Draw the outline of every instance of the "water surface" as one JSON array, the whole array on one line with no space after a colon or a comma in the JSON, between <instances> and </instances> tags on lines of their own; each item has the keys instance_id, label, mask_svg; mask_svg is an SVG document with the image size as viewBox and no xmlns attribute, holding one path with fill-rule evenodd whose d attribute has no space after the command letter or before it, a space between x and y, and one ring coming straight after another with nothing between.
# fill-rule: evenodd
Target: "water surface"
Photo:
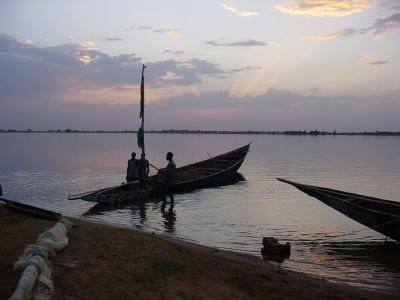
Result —
<instances>
[{"instance_id":1,"label":"water surface","mask_svg":"<svg viewBox=\"0 0 400 300\"><path fill-rule=\"evenodd\" d=\"M125 180L126 163L132 151L138 151L135 134L110 134L0 133L0 179L5 197L56 210L65 214L121 224L210 246L260 256L262 237L273 236L283 242L292 242L292 252L289 258L271 262L286 268L335 281L348 283L365 288L400 294L400 262L398 256L400 244L385 241L385 237L359 224L294 188L275 179L281 177L303 183L328 187L390 200L400 200L400 138L376 136L321 136L182 134L146 134L147 156L153 165L161 167L166 166L165 153L172 150L177 167L232 150L251 142L250 152L240 170L242 178L238 178L235 184L194 191L190 193L176 195L175 205L164 205L157 199L102 210L87 202L66 200L67 195L119 184Z\"/></svg>"}]
</instances>

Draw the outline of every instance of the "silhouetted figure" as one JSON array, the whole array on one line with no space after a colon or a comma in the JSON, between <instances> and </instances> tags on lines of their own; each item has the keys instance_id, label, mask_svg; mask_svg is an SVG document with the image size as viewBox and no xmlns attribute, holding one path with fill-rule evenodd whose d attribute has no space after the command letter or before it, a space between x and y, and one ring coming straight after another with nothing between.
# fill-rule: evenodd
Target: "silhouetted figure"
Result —
<instances>
[{"instance_id":1,"label":"silhouetted figure","mask_svg":"<svg viewBox=\"0 0 400 300\"><path fill-rule=\"evenodd\" d=\"M138 175L139 169L138 165L138 161L136 158L136 154L137 153L133 152L131 154L131 159L128 160L127 173L126 178L127 182L131 182L137 180L139 176Z\"/></svg>"},{"instance_id":2,"label":"silhouetted figure","mask_svg":"<svg viewBox=\"0 0 400 300\"><path fill-rule=\"evenodd\" d=\"M0 196L2 196L3 192L2 191L2 187L0 183Z\"/></svg>"},{"instance_id":3,"label":"silhouetted figure","mask_svg":"<svg viewBox=\"0 0 400 300\"><path fill-rule=\"evenodd\" d=\"M168 162L165 173L165 177L162 190L163 197L163 201L166 201L166 195L168 194L172 203L174 202L173 189L173 184L175 183L176 173L176 165L172 158L173 158L173 154L172 152L168 152L166 156L166 159Z\"/></svg>"},{"instance_id":4,"label":"silhouetted figure","mask_svg":"<svg viewBox=\"0 0 400 300\"><path fill-rule=\"evenodd\" d=\"M147 159L145 157L145 153L143 153L141 154L141 158L138 162L138 171L140 188L143 189L145 188L145 184L147 177L148 179L149 171L149 163Z\"/></svg>"}]
</instances>

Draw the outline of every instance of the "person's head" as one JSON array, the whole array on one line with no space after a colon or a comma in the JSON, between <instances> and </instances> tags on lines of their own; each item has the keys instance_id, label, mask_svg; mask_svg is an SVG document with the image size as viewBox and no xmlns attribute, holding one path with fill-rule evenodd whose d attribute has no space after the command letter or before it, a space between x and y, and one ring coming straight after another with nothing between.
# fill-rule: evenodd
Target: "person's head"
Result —
<instances>
[{"instance_id":1,"label":"person's head","mask_svg":"<svg viewBox=\"0 0 400 300\"><path fill-rule=\"evenodd\" d=\"M136 158L136 153L134 152L131 153L131 158L134 159Z\"/></svg>"},{"instance_id":2,"label":"person's head","mask_svg":"<svg viewBox=\"0 0 400 300\"><path fill-rule=\"evenodd\" d=\"M141 159L145 159L145 153L142 153L141 155Z\"/></svg>"},{"instance_id":3,"label":"person's head","mask_svg":"<svg viewBox=\"0 0 400 300\"><path fill-rule=\"evenodd\" d=\"M172 152L168 152L166 155L166 160L170 161L170 159L171 161L173 157L173 153Z\"/></svg>"}]
</instances>

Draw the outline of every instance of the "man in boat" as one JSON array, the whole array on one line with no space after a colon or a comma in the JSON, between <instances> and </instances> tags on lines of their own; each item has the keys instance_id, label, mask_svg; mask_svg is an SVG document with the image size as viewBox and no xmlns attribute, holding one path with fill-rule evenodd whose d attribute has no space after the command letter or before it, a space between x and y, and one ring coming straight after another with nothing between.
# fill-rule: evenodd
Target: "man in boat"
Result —
<instances>
[{"instance_id":1,"label":"man in boat","mask_svg":"<svg viewBox=\"0 0 400 300\"><path fill-rule=\"evenodd\" d=\"M131 159L128 160L127 173L126 179L128 183L134 181L138 179L138 169L139 171L138 165L138 161L136 158L136 154L137 153L133 152L131 154Z\"/></svg>"},{"instance_id":2,"label":"man in boat","mask_svg":"<svg viewBox=\"0 0 400 300\"><path fill-rule=\"evenodd\" d=\"M145 184L147 177L148 179L149 171L149 162L145 157L145 153L143 153L141 154L141 158L142 159L138 160L138 171L140 188L143 189L145 188Z\"/></svg>"},{"instance_id":3,"label":"man in boat","mask_svg":"<svg viewBox=\"0 0 400 300\"><path fill-rule=\"evenodd\" d=\"M168 152L166 156L166 159L168 162L165 173L165 178L162 190L163 196L163 201L166 201L166 195L168 194L172 203L174 202L173 189L173 184L175 183L176 173L176 165L172 158L173 158L173 154L172 152Z\"/></svg>"}]
</instances>

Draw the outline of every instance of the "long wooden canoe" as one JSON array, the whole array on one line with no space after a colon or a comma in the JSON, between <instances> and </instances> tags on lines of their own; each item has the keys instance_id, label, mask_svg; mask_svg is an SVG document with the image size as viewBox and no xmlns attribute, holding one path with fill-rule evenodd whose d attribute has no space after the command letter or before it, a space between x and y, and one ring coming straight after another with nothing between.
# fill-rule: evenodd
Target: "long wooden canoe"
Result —
<instances>
[{"instance_id":1,"label":"long wooden canoe","mask_svg":"<svg viewBox=\"0 0 400 300\"><path fill-rule=\"evenodd\" d=\"M38 207L12 200L3 198L0 197L0 202L4 202L5 206L11 209L28 214L32 215L36 217L53 220L60 220L62 216L60 213L52 211L42 208Z\"/></svg>"},{"instance_id":2,"label":"long wooden canoe","mask_svg":"<svg viewBox=\"0 0 400 300\"><path fill-rule=\"evenodd\" d=\"M318 199L327 205L356 221L390 238L400 241L400 202L393 201L370 197L352 193L321 187L297 183L295 182L279 178L277 178L278 180L292 185L307 194Z\"/></svg>"},{"instance_id":3,"label":"long wooden canoe","mask_svg":"<svg viewBox=\"0 0 400 300\"><path fill-rule=\"evenodd\" d=\"M224 154L213 157L209 159L181 167L176 169L176 182L173 186L174 192L179 193L214 185L226 180L235 175L242 164L249 150L250 144L244 146ZM112 187L70 196L67 198L70 200L81 199L86 201L112 204L149 198L160 193L160 183L163 177L163 170L159 170L161 171L156 175L149 177L146 188L141 190L138 182L133 182Z\"/></svg>"}]
</instances>

